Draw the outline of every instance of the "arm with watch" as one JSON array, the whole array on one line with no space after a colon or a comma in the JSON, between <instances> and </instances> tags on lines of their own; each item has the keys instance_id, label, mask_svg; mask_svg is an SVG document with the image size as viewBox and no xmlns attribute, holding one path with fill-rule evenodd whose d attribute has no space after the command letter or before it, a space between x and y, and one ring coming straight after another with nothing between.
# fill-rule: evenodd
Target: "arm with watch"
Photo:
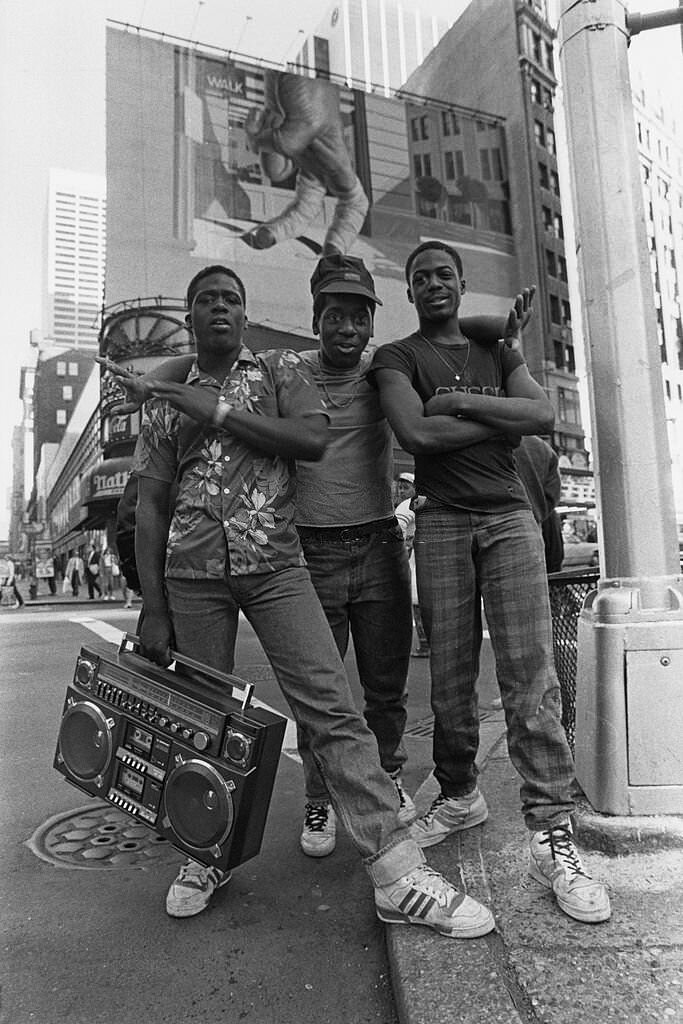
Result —
<instances>
[{"instance_id":1,"label":"arm with watch","mask_svg":"<svg viewBox=\"0 0 683 1024\"><path fill-rule=\"evenodd\" d=\"M208 427L225 431L267 455L278 455L284 458L302 459L308 461L320 461L329 441L329 426L326 414L322 411L302 416L273 417L234 408L230 402L211 389L146 377L146 384L151 396L168 402L175 408Z\"/></svg>"}]
</instances>

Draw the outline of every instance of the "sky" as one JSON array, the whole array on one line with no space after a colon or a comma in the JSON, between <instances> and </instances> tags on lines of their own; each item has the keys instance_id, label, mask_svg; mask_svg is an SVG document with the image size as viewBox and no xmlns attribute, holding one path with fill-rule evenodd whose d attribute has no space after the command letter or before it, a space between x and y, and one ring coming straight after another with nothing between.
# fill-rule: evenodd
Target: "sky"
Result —
<instances>
[{"instance_id":1,"label":"sky","mask_svg":"<svg viewBox=\"0 0 683 1024\"><path fill-rule=\"evenodd\" d=\"M3 366L0 387L0 539L7 538L11 476L10 443L12 428L22 420L19 397L20 367L34 361L28 342L31 329L44 329L45 211L50 167L97 174L105 174L104 43L106 18L278 62L290 60L327 8L323 0L79 0L0 0L0 249L0 297L2 301ZM643 54L653 52L653 63L666 68L661 47L675 43L678 27L641 34L631 44ZM630 7L638 12L676 6L674 0L637 0ZM424 0L425 9L432 13L453 9L447 0ZM680 42L672 59L680 61Z\"/></svg>"}]
</instances>

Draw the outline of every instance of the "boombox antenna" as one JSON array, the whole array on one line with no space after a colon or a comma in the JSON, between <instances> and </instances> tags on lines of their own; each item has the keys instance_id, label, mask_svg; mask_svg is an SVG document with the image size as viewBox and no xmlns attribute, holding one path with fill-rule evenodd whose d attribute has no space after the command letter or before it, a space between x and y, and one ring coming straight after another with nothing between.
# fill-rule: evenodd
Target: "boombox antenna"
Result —
<instances>
[{"instance_id":1,"label":"boombox antenna","mask_svg":"<svg viewBox=\"0 0 683 1024\"><path fill-rule=\"evenodd\" d=\"M254 684L235 676L224 673L171 649L170 654L172 661L217 681L225 683L230 689L234 698L242 700L242 710L244 711L251 705L254 689ZM140 638L134 634L124 633L119 649L119 653L127 653L130 646L136 653L140 654Z\"/></svg>"}]
</instances>

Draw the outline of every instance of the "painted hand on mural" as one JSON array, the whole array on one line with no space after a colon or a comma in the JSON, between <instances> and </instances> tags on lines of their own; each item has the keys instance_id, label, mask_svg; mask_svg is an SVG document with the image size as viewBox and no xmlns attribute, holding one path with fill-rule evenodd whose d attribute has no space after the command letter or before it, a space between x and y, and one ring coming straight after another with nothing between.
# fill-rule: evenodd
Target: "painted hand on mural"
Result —
<instances>
[{"instance_id":1,"label":"painted hand on mural","mask_svg":"<svg viewBox=\"0 0 683 1024\"><path fill-rule=\"evenodd\" d=\"M533 313L533 301L536 289L535 285L524 289L521 293L516 296L506 322L504 334L505 345L514 350L521 349L522 332L529 322Z\"/></svg>"},{"instance_id":2,"label":"painted hand on mural","mask_svg":"<svg viewBox=\"0 0 683 1024\"><path fill-rule=\"evenodd\" d=\"M295 197L281 214L266 221L243 236L247 243L258 249L268 248L287 239L299 236L321 211L326 193L336 198L334 217L325 235L323 253L346 253L362 227L369 204L362 186L353 169L344 138L338 88L330 82L277 71L266 75L264 108L250 111L245 126L251 147L259 156L264 173L274 185L282 182L296 173Z\"/></svg>"}]
</instances>

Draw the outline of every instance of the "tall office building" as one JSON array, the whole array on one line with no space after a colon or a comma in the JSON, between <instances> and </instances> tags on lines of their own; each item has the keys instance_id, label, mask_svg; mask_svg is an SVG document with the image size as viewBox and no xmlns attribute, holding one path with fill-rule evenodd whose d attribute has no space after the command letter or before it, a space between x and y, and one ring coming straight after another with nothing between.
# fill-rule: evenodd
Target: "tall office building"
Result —
<instances>
[{"instance_id":1,"label":"tall office building","mask_svg":"<svg viewBox=\"0 0 683 1024\"><path fill-rule=\"evenodd\" d=\"M96 350L99 321L104 293L106 230L106 186L104 177L51 169L49 184L47 235L47 307L46 314L47 334L58 347Z\"/></svg>"},{"instance_id":2,"label":"tall office building","mask_svg":"<svg viewBox=\"0 0 683 1024\"><path fill-rule=\"evenodd\" d=\"M467 5L468 0L435 0L427 5L416 0L340 0L331 4L312 35L308 37L293 63L294 69L320 77L331 77L342 80L349 86L367 91L378 90L387 96L399 88L444 35L453 21Z\"/></svg>"},{"instance_id":3,"label":"tall office building","mask_svg":"<svg viewBox=\"0 0 683 1024\"><path fill-rule=\"evenodd\" d=\"M517 288L536 283L535 316L525 332L524 349L531 373L546 390L556 411L554 444L566 464L590 476L581 417L574 351L561 193L554 119L556 80L554 48L555 33L547 19L546 0L474 0L406 83L408 92L495 113L504 118L507 151L503 158L488 141L485 121L480 124L479 144L474 154L464 152L457 134L450 139L452 152L440 178L454 201L471 197L473 208L487 209L502 187L509 204L517 255ZM513 170L500 182L501 164ZM453 163L457 173L449 173Z\"/></svg>"}]
</instances>

